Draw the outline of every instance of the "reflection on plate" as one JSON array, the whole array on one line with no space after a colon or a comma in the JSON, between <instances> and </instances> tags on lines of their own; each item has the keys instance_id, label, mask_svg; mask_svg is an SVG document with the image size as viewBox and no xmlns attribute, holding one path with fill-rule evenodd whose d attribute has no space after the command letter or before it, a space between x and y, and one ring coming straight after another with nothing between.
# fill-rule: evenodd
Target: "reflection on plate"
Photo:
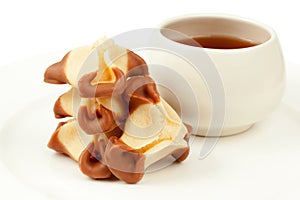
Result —
<instances>
[{"instance_id":1,"label":"reflection on plate","mask_svg":"<svg viewBox=\"0 0 300 200\"><path fill-rule=\"evenodd\" d=\"M202 144L204 138L198 137L193 141L191 154L187 160L180 164L175 164L156 172L145 175L141 182L136 185L129 185L117 180L111 181L94 181L81 174L76 163L48 149L46 145L57 124L57 120L53 119L52 108L55 98L60 91L56 91L56 87L41 87L42 80L35 77L42 77L43 68L36 73L34 71L36 66L43 67L52 61L42 59L34 64L31 60L24 64L26 71L32 70L32 74L25 78L18 73L18 80L23 81L23 85L28 91L19 91L23 95L31 93L31 97L24 97L24 103L22 107L5 108L11 117L5 122L0 134L0 161L22 182L51 199L64 199L71 198L75 199L102 198L108 197L117 198L148 199L178 197L186 198L186 195L202 199L218 199L231 197L231 199L284 199L288 193L292 197L299 196L298 192L300 173L300 113L293 107L287 104L283 104L270 116L265 120L257 124L247 132L235 136L221 138L216 147L208 157L203 160L198 159ZM20 100L15 92L7 90L13 98L5 101L11 103L1 105L13 105ZM11 88L15 89L18 87L12 84ZM5 82L5 76L1 77Z\"/></svg>"}]
</instances>

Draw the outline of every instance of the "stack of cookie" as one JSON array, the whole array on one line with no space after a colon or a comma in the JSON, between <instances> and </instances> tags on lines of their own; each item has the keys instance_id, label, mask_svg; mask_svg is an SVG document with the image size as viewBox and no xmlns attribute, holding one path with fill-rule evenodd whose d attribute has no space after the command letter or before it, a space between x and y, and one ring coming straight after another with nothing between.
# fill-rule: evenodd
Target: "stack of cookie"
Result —
<instances>
[{"instance_id":1,"label":"stack of cookie","mask_svg":"<svg viewBox=\"0 0 300 200\"><path fill-rule=\"evenodd\" d=\"M70 84L70 90L60 96L54 106L54 113L56 118L67 118L67 122L60 122L48 144L49 148L66 155L77 161L82 173L94 179L105 179L115 177L129 183L136 183L141 180L147 168L154 163L170 155L180 162L186 159L189 153L189 138L191 130L185 125L177 114L172 108L159 94L155 83L149 74L148 67L143 59L131 51L116 45L113 40L106 39L98 41L93 45L76 48L65 55L62 60L48 67L45 73L45 82L55 84Z\"/></svg>"}]
</instances>

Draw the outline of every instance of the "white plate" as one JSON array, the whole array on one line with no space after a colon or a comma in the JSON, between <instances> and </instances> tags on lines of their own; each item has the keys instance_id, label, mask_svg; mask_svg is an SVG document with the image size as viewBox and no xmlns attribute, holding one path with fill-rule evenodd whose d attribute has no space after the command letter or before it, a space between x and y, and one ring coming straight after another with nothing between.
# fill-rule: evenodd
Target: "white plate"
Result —
<instances>
[{"instance_id":1,"label":"white plate","mask_svg":"<svg viewBox=\"0 0 300 200\"><path fill-rule=\"evenodd\" d=\"M265 120L257 124L250 130L242 134L220 139L216 147L208 157L203 160L198 159L203 140L203 138L197 138L192 144L192 152L188 159L182 164L176 164L150 174L146 174L140 183L131 186L120 181L94 181L81 174L76 163L70 159L55 153L46 147L48 141L58 121L53 119L52 108L55 98L67 88L63 86L55 86L42 83L44 68L58 59L62 55L46 55L33 58L8 66L0 68L1 79L2 105L1 125L3 125L0 135L0 163L6 167L0 167L0 172L5 175L0 178L1 186L7 188L0 195L1 199L7 195L20 197L17 193L29 195L38 195L47 199L94 199L113 198L148 199L177 197L181 198L191 197L199 199L284 199L300 197L298 190L300 186L300 107L295 100L300 97L297 88L298 81L293 74L300 73L296 65L287 65L289 79L287 91L284 101L276 111ZM26 194L20 183L25 184L31 192ZM14 195L6 191L16 191ZM292 69L292 74L288 71Z\"/></svg>"}]
</instances>

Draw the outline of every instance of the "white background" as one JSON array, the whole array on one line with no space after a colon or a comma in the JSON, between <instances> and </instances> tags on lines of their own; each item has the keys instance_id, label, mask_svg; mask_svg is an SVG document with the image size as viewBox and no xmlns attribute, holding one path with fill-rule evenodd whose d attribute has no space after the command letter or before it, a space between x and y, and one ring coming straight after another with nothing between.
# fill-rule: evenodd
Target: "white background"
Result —
<instances>
[{"instance_id":1,"label":"white background","mask_svg":"<svg viewBox=\"0 0 300 200\"><path fill-rule=\"evenodd\" d=\"M100 37L105 35L109 37L133 29L157 26L162 20L178 15L196 13L224 13L238 15L256 20L269 25L275 29L281 42L284 55L287 61L299 64L300 27L299 22L300 16L299 7L297 1L287 0L283 1L251 0L204 0L187 0L157 1L151 0L145 1L139 0L129 1L99 0L95 1L87 0L77 1L51 0L53 1L31 0L14 0L6 1L0 0L0 66L4 67L6 65L25 58L38 55L59 52L66 52L75 47L86 44L90 44ZM0 171L0 179L5 181L0 181L0 199L12 199L18 197L33 198L29 191L23 186L14 191L15 183L14 178L10 178L8 174Z\"/></svg>"},{"instance_id":2,"label":"white background","mask_svg":"<svg viewBox=\"0 0 300 200\"><path fill-rule=\"evenodd\" d=\"M280 39L285 56L287 60L297 62L299 52L296 48L300 43L300 34L299 21L300 17L299 6L295 0L280 0L276 1L262 0L194 0L174 0L170 1L164 0L157 1L153 0L125 0L121 1L109 0L99 0L95 1L87 0L82 1L72 0L68 1L64 0L53 0L49 1L33 0L11 0L7 1L1 0L0 7L0 66L4 64L13 62L18 59L38 54L68 50L78 46L91 43L103 35L112 36L130 30L138 28L153 27L160 23L164 19L179 15L193 13L225 13L244 16L252 19L257 20L269 25L275 29Z\"/></svg>"}]
</instances>

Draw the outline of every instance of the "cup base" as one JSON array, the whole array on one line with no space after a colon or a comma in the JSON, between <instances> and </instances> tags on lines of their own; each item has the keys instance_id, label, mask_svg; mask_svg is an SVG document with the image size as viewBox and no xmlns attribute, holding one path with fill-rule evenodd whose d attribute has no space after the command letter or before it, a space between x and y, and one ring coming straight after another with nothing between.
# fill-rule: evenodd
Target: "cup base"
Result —
<instances>
[{"instance_id":1,"label":"cup base","mask_svg":"<svg viewBox=\"0 0 300 200\"><path fill-rule=\"evenodd\" d=\"M249 124L251 125L247 125L236 127L223 128L221 133L220 136L214 136L216 135L210 136L212 135L207 135L207 130L200 130L196 133L194 135L205 137L222 137L231 136L245 132L253 126L255 124Z\"/></svg>"}]
</instances>

